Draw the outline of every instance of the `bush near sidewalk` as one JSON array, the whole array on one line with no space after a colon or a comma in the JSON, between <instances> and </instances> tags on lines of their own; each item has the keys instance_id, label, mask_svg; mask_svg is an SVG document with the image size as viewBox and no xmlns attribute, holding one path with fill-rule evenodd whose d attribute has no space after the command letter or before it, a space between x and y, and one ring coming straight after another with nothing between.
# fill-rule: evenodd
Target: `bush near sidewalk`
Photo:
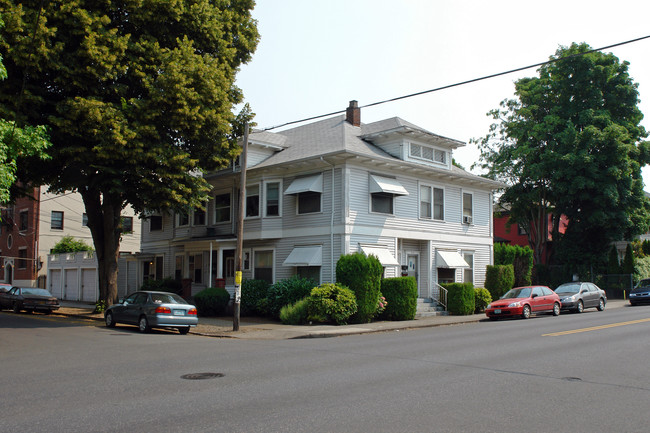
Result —
<instances>
[{"instance_id":1,"label":"bush near sidewalk","mask_svg":"<svg viewBox=\"0 0 650 433\"><path fill-rule=\"evenodd\" d=\"M382 280L381 287L381 293L386 298L387 304L386 308L380 316L380 319L397 321L414 319L417 309L417 299L418 295L416 278L412 277L398 277L396 278L387 278Z\"/></svg>"},{"instance_id":2,"label":"bush near sidewalk","mask_svg":"<svg viewBox=\"0 0 650 433\"><path fill-rule=\"evenodd\" d=\"M201 291L194 296L194 302L198 312L199 316L207 317L214 316L220 316L225 314L227 308L230 300L230 295L226 289L210 287Z\"/></svg>"},{"instance_id":3,"label":"bush near sidewalk","mask_svg":"<svg viewBox=\"0 0 650 433\"><path fill-rule=\"evenodd\" d=\"M450 313L456 315L469 315L474 314L475 308L475 295L474 288L472 283L449 283L441 285L448 290L447 306Z\"/></svg>"},{"instance_id":4,"label":"bush near sidewalk","mask_svg":"<svg viewBox=\"0 0 650 433\"><path fill-rule=\"evenodd\" d=\"M367 323L371 321L377 310L377 302L380 291L383 268L377 257L373 255L367 256L360 252L344 255L340 257L336 265L336 277L337 283L348 288L354 292L357 304L357 311L350 319L350 323Z\"/></svg>"}]
</instances>

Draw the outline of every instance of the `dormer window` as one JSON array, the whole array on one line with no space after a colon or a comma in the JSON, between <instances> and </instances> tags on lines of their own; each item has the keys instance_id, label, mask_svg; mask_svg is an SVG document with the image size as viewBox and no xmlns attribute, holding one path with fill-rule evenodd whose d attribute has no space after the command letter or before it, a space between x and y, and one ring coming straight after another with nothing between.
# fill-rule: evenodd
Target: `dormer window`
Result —
<instances>
[{"instance_id":1,"label":"dormer window","mask_svg":"<svg viewBox=\"0 0 650 433\"><path fill-rule=\"evenodd\" d=\"M424 160L429 162L433 162L441 164L446 165L447 161L447 152L439 149L435 149L431 147L420 145L414 143L410 143L409 150L409 154L412 158Z\"/></svg>"}]
</instances>

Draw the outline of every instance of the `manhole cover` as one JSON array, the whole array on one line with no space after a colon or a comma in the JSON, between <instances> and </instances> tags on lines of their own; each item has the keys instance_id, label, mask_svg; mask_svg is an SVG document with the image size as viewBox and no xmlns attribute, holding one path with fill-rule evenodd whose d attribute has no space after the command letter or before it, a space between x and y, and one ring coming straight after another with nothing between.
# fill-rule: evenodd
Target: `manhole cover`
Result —
<instances>
[{"instance_id":1,"label":"manhole cover","mask_svg":"<svg viewBox=\"0 0 650 433\"><path fill-rule=\"evenodd\" d=\"M582 381L582 379L578 377L564 377L563 380L570 381Z\"/></svg>"},{"instance_id":2,"label":"manhole cover","mask_svg":"<svg viewBox=\"0 0 650 433\"><path fill-rule=\"evenodd\" d=\"M190 373L192 374L188 374L181 376L182 379L195 380L210 379L215 378L224 377L224 374L220 373Z\"/></svg>"}]
</instances>

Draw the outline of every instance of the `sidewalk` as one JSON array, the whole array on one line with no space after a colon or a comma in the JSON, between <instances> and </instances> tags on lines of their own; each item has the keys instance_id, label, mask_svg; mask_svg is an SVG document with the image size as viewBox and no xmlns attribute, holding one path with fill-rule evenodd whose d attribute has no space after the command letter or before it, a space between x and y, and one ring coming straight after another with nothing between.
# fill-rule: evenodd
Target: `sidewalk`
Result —
<instances>
[{"instance_id":1,"label":"sidewalk","mask_svg":"<svg viewBox=\"0 0 650 433\"><path fill-rule=\"evenodd\" d=\"M221 338L229 338L263 340L280 340L304 338L319 338L361 334L377 332L398 331L420 328L479 322L487 319L483 313L466 316L429 316L407 321L381 321L364 324L346 325L341 326L331 325L312 325L300 326L284 325L266 318L248 317L241 317L239 331L233 331L233 317L200 317L198 326L191 329L190 334ZM94 305L79 302L61 301L61 308L52 314L73 317L79 317L103 322L103 314L93 314ZM607 308L621 308L629 303L625 300L613 299L608 301Z\"/></svg>"}]
</instances>

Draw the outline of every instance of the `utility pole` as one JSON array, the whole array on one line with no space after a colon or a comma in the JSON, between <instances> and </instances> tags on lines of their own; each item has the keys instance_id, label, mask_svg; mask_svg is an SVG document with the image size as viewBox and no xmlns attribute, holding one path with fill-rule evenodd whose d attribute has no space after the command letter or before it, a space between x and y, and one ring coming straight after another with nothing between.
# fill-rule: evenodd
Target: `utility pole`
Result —
<instances>
[{"instance_id":1,"label":"utility pole","mask_svg":"<svg viewBox=\"0 0 650 433\"><path fill-rule=\"evenodd\" d=\"M244 212L246 193L246 180L247 152L249 128L248 121L244 126L244 135L242 152L240 158L240 166L241 172L239 198L237 232L237 243L235 269L235 293L234 306L233 331L239 331L241 296L242 270L243 242L243 234Z\"/></svg>"}]
</instances>

